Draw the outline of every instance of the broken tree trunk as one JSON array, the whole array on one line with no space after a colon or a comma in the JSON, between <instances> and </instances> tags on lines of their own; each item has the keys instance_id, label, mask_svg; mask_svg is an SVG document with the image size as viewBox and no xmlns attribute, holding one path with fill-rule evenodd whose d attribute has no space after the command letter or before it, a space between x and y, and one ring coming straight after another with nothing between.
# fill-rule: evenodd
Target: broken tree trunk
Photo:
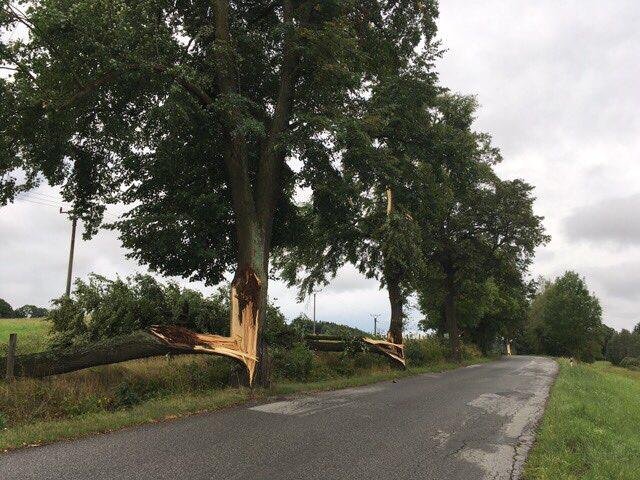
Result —
<instances>
[{"instance_id":1,"label":"broken tree trunk","mask_svg":"<svg viewBox=\"0 0 640 480\"><path fill-rule=\"evenodd\" d=\"M406 368L406 364L404 356L404 345L366 337L354 338L356 340L372 347L372 351L383 355L389 358L397 365ZM347 347L354 339L347 338L338 336L306 335L305 340L309 348L314 351L337 352L345 351Z\"/></svg>"},{"instance_id":2,"label":"broken tree trunk","mask_svg":"<svg viewBox=\"0 0 640 480\"><path fill-rule=\"evenodd\" d=\"M166 354L197 353L201 352L188 352L173 348L169 346L153 335L146 332L141 331L130 335L122 336L70 349L60 349L15 357L15 363L14 367L15 377L42 377L70 372L95 366L123 362L128 360L152 357ZM0 358L0 370L5 370L7 358Z\"/></svg>"},{"instance_id":3,"label":"broken tree trunk","mask_svg":"<svg viewBox=\"0 0 640 480\"><path fill-rule=\"evenodd\" d=\"M247 368L249 384L253 384L258 360L258 338L260 313L259 306L261 291L261 282L251 268L244 268L237 272L231 286L231 314L230 337L215 335L194 333L183 327L171 326L155 326L151 328L151 333L161 340L169 347L175 349L226 356L233 358L243 363Z\"/></svg>"},{"instance_id":4,"label":"broken tree trunk","mask_svg":"<svg viewBox=\"0 0 640 480\"><path fill-rule=\"evenodd\" d=\"M230 357L244 364L248 370L249 385L253 382L257 361L259 305L261 283L251 269L247 268L238 272L232 284L231 293L231 302L230 337L216 335L195 333L183 327L173 325L155 326L151 327L149 332L140 331L133 334L105 340L87 345L69 349L54 350L15 358L15 377L42 377L70 372L86 368L167 354L212 354ZM0 370L5 371L7 363L7 358L0 358Z\"/></svg>"}]
</instances>

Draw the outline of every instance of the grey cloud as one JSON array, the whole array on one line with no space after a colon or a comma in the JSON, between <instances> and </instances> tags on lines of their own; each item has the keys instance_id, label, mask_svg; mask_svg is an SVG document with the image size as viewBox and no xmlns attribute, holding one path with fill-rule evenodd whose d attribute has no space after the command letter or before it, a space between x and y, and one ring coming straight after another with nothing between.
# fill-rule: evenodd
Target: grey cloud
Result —
<instances>
[{"instance_id":1,"label":"grey cloud","mask_svg":"<svg viewBox=\"0 0 640 480\"><path fill-rule=\"evenodd\" d=\"M640 300L640 260L611 265L594 267L589 270L589 278L593 278L594 286L598 287L607 298L613 298L633 302ZM637 305L633 308L640 319L640 313L637 309Z\"/></svg>"},{"instance_id":2,"label":"grey cloud","mask_svg":"<svg viewBox=\"0 0 640 480\"><path fill-rule=\"evenodd\" d=\"M581 207L575 210L565 221L565 232L569 239L576 241L587 241L600 243L605 242L620 246L640 245L640 194L635 194L627 197L606 199L590 206Z\"/></svg>"}]
</instances>

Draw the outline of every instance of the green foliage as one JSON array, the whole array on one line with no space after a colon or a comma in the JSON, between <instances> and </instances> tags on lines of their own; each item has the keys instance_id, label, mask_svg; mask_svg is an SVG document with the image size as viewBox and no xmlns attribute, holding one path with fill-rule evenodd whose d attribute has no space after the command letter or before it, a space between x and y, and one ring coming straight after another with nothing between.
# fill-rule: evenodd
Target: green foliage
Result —
<instances>
[{"instance_id":1,"label":"green foliage","mask_svg":"<svg viewBox=\"0 0 640 480\"><path fill-rule=\"evenodd\" d=\"M350 337L360 337L369 335L368 333L356 328L344 325L326 321L316 321L316 334L321 335L338 336L347 338ZM308 335L313 334L313 321L303 313L291 321L291 326L303 335Z\"/></svg>"},{"instance_id":2,"label":"green foliage","mask_svg":"<svg viewBox=\"0 0 640 480\"><path fill-rule=\"evenodd\" d=\"M351 130L349 123L376 82L391 85L398 73L413 68L427 71L431 62L438 10L435 0L394 3L380 1L308 2L203 2L56 0L31 3L25 13L30 35L12 35L21 28L20 19L7 10L0 17L3 61L17 68L9 80L2 80L0 102L0 165L8 174L22 168L25 180L21 184L15 175L3 176L0 188L2 204L44 177L50 184L59 185L92 235L100 225L105 203L123 202L133 207L126 218L114 225L134 257L161 273L196 278L215 285L238 260L237 235L258 218L247 212L262 210L259 221L274 222L267 236L274 247L294 242L296 209L292 202L296 185L309 187L322 198L339 170L329 160L336 149L319 138L335 137L337 141ZM294 175L286 161L299 158L303 169ZM232 141L238 148L227 148Z\"/></svg>"},{"instance_id":3,"label":"green foliage","mask_svg":"<svg viewBox=\"0 0 640 480\"><path fill-rule=\"evenodd\" d=\"M618 333L616 332L612 335L607 345L606 358L608 360L615 365L619 365L626 357L640 357L640 332L636 329L632 332L625 329Z\"/></svg>"},{"instance_id":4,"label":"green foliage","mask_svg":"<svg viewBox=\"0 0 640 480\"><path fill-rule=\"evenodd\" d=\"M282 378L299 381L307 381L313 369L314 359L313 352L303 343L297 343L289 349L278 348L272 349L272 365L275 378Z\"/></svg>"},{"instance_id":5,"label":"green foliage","mask_svg":"<svg viewBox=\"0 0 640 480\"><path fill-rule=\"evenodd\" d=\"M124 408L131 407L142 402L142 397L135 387L129 382L124 381L117 386L114 393L114 399L113 408Z\"/></svg>"},{"instance_id":6,"label":"green foliage","mask_svg":"<svg viewBox=\"0 0 640 480\"><path fill-rule=\"evenodd\" d=\"M25 305L13 311L15 318L40 318L48 316L48 311L46 308L38 307L34 305Z\"/></svg>"},{"instance_id":7,"label":"green foliage","mask_svg":"<svg viewBox=\"0 0 640 480\"><path fill-rule=\"evenodd\" d=\"M590 362L602 357L603 336L607 333L602 327L601 319L602 311L598 299L590 293L584 280L577 273L569 271L552 282L546 282L541 285L541 289L533 300L530 309L525 332L519 343L522 352L540 353L557 356L573 357Z\"/></svg>"},{"instance_id":8,"label":"green foliage","mask_svg":"<svg viewBox=\"0 0 640 480\"><path fill-rule=\"evenodd\" d=\"M4 300L0 298L0 318L13 318L14 316L14 312L10 304Z\"/></svg>"},{"instance_id":9,"label":"green foliage","mask_svg":"<svg viewBox=\"0 0 640 480\"><path fill-rule=\"evenodd\" d=\"M492 166L502 160L499 151L491 145L490 136L471 129L477 105L475 98L448 94L439 97L438 108L442 113L433 127L436 142L434 154L429 158L433 171L426 170L423 188L416 190L426 195L418 218L422 235L427 267L418 286L419 305L426 318L421 324L422 329L444 332L456 324L464 339L479 344L485 353L497 339L514 336L523 320L529 286L524 279L536 247L547 241L541 218L533 213L533 187L520 180L504 181L498 178Z\"/></svg>"},{"instance_id":10,"label":"green foliage","mask_svg":"<svg viewBox=\"0 0 640 480\"><path fill-rule=\"evenodd\" d=\"M0 430L2 430L6 428L7 422L4 413L0 412Z\"/></svg>"},{"instance_id":11,"label":"green foliage","mask_svg":"<svg viewBox=\"0 0 640 480\"><path fill-rule=\"evenodd\" d=\"M223 287L207 298L200 292L180 287L174 283L163 284L149 275L138 275L125 279L110 280L98 275L90 275L89 281L78 280L70 298L65 296L53 301L53 307L49 313L53 326L54 342L58 347L84 343L126 334L158 324L182 325L195 331L229 336L230 303L227 289ZM265 340L269 345L289 348L302 339L299 330L289 325L278 307L268 303L264 330Z\"/></svg>"},{"instance_id":12,"label":"green foliage","mask_svg":"<svg viewBox=\"0 0 640 480\"><path fill-rule=\"evenodd\" d=\"M422 366L431 363L442 361L447 357L449 350L442 338L435 336L427 336L429 337L418 339L408 339L405 343L405 357L409 366Z\"/></svg>"},{"instance_id":13,"label":"green foliage","mask_svg":"<svg viewBox=\"0 0 640 480\"><path fill-rule=\"evenodd\" d=\"M266 320L264 328L264 335L265 341L269 346L280 347L286 349L292 349L297 344L302 341L301 331L292 324L287 324L285 317L277 306L269 303L267 309Z\"/></svg>"},{"instance_id":14,"label":"green foliage","mask_svg":"<svg viewBox=\"0 0 640 480\"><path fill-rule=\"evenodd\" d=\"M99 340L133 332L157 324L173 324L182 325L195 330L215 333L223 335L228 334L229 310L227 297L222 290L208 298L193 290L183 289L174 283L162 284L149 275L137 275L131 278L110 280L98 275L90 275L88 282L78 280L70 298L65 296L53 301L54 306L49 313L57 343L63 345Z\"/></svg>"},{"instance_id":15,"label":"green foliage","mask_svg":"<svg viewBox=\"0 0 640 480\"><path fill-rule=\"evenodd\" d=\"M640 370L640 358L638 357L626 357L620 362L620 366L631 370Z\"/></svg>"}]
</instances>

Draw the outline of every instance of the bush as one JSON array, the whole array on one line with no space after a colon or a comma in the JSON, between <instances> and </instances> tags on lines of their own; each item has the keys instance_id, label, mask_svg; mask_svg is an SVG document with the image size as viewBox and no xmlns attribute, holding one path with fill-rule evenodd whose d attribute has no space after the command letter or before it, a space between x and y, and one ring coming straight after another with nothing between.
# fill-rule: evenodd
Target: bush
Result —
<instances>
[{"instance_id":1,"label":"bush","mask_svg":"<svg viewBox=\"0 0 640 480\"><path fill-rule=\"evenodd\" d=\"M445 359L447 352L447 347L443 346L443 342L440 338L433 336L420 339L410 339L405 342L405 357L409 366L423 366L431 363L435 363Z\"/></svg>"},{"instance_id":2,"label":"bush","mask_svg":"<svg viewBox=\"0 0 640 480\"><path fill-rule=\"evenodd\" d=\"M124 381L117 386L115 392L114 408L124 408L131 407L142 402L143 399L139 392L130 382Z\"/></svg>"},{"instance_id":3,"label":"bush","mask_svg":"<svg viewBox=\"0 0 640 480\"><path fill-rule=\"evenodd\" d=\"M0 430L2 430L6 428L6 419L5 415L1 412L0 413Z\"/></svg>"},{"instance_id":4,"label":"bush","mask_svg":"<svg viewBox=\"0 0 640 480\"><path fill-rule=\"evenodd\" d=\"M631 370L640 370L640 358L634 357L626 357L620 362L620 366Z\"/></svg>"},{"instance_id":5,"label":"bush","mask_svg":"<svg viewBox=\"0 0 640 480\"><path fill-rule=\"evenodd\" d=\"M480 349L476 345L472 344L462 344L462 349L461 354L463 360L471 360L482 357L482 353Z\"/></svg>"},{"instance_id":6,"label":"bush","mask_svg":"<svg viewBox=\"0 0 640 480\"><path fill-rule=\"evenodd\" d=\"M277 348L272 349L272 363L273 373L276 378L283 378L300 381L306 381L309 377L313 369L314 357L310 349L304 343L297 343L291 349Z\"/></svg>"},{"instance_id":7,"label":"bush","mask_svg":"<svg viewBox=\"0 0 640 480\"><path fill-rule=\"evenodd\" d=\"M102 276L91 274L88 281L77 280L71 298L64 296L53 301L54 307L48 315L53 324L53 342L55 347L64 347L91 342L126 334L158 324L182 325L197 332L213 333L225 336L229 335L230 302L228 288L221 288L213 295L205 298L200 292L182 288L174 283L162 284L149 275L137 275L124 279L110 280ZM268 305L264 331L265 339L269 345L290 348L302 338L299 331L287 324L284 316L276 306Z\"/></svg>"}]
</instances>

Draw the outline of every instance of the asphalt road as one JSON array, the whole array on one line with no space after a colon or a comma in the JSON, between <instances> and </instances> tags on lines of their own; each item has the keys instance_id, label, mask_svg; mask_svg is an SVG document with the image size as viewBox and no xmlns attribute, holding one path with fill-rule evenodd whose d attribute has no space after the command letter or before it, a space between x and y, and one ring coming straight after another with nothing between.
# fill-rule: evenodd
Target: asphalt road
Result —
<instances>
[{"instance_id":1,"label":"asphalt road","mask_svg":"<svg viewBox=\"0 0 640 480\"><path fill-rule=\"evenodd\" d=\"M498 480L517 479L533 438L534 428L543 411L549 389L557 370L556 364L550 359L523 356L510 358L439 374L429 374L365 387L283 399L194 416L166 423L148 425L75 441L22 450L0 455L0 479L81 480L151 479L155 480L236 479L266 480L291 479L487 479Z\"/></svg>"}]
</instances>

